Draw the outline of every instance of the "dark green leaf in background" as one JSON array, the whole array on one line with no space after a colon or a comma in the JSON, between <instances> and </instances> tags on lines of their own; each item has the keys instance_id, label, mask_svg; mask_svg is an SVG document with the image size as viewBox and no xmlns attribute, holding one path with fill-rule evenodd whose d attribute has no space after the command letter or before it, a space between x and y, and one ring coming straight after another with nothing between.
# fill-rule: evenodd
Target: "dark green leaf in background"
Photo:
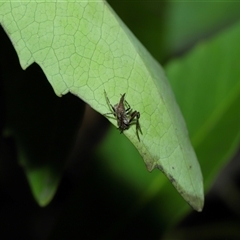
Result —
<instances>
[{"instance_id":1,"label":"dark green leaf in background","mask_svg":"<svg viewBox=\"0 0 240 240\"><path fill-rule=\"evenodd\" d=\"M239 42L240 36L240 23L237 24L217 36L210 41L201 43L189 54L183 58L170 62L166 67L166 71L169 78L178 102L185 118L188 128L191 140L198 156L203 171L206 189L208 189L214 177L219 170L238 149L240 137L240 113L239 109L240 103L240 46Z\"/></svg>"}]
</instances>

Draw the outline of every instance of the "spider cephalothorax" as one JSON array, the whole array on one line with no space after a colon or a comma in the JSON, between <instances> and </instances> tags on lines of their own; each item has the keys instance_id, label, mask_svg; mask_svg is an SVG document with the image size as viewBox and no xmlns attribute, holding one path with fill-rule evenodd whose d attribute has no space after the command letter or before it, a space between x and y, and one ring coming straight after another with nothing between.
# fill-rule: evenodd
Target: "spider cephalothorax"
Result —
<instances>
[{"instance_id":1,"label":"spider cephalothorax","mask_svg":"<svg viewBox=\"0 0 240 240\"><path fill-rule=\"evenodd\" d=\"M138 111L133 111L128 103L125 99L125 92L121 97L119 103L118 103L113 106L110 102L105 91L104 91L107 102L111 110L111 113L108 113L104 114L105 116L111 114L113 114L116 118L120 132L121 133L125 130L129 129L129 128L132 124L136 124L136 132L139 142L140 140L138 130L141 134L142 133L139 122L140 114Z\"/></svg>"}]
</instances>

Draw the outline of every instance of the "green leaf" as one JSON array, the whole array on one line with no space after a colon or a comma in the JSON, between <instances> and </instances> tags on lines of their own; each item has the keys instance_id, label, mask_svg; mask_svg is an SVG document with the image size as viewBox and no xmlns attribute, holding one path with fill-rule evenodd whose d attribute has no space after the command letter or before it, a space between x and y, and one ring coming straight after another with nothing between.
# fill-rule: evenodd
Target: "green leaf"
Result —
<instances>
[{"instance_id":1,"label":"green leaf","mask_svg":"<svg viewBox=\"0 0 240 240\"><path fill-rule=\"evenodd\" d=\"M154 57L160 62L168 60L171 57L177 54L182 53L194 46L197 41L213 35L235 22L239 19L239 2L233 1L216 2L206 1L150 1L152 2L139 0L133 1L117 1L111 0L108 1L120 17L133 32Z\"/></svg>"},{"instance_id":2,"label":"green leaf","mask_svg":"<svg viewBox=\"0 0 240 240\"><path fill-rule=\"evenodd\" d=\"M240 47L239 43L240 35L240 21L238 23L210 41L205 43L204 42L197 47L188 55L181 59L173 61L166 66L166 71L181 109L185 118L193 145L198 157L202 168L206 189L210 187L218 172L238 149L240 138L240 113L239 109L240 101L240 69L239 65Z\"/></svg>"},{"instance_id":3,"label":"green leaf","mask_svg":"<svg viewBox=\"0 0 240 240\"><path fill-rule=\"evenodd\" d=\"M46 79L40 68L35 64L28 68L25 72L20 69L19 65L17 66L10 48L5 44L6 51L4 55L5 59L1 62L2 70L2 77L4 89L4 101L6 109L6 130L15 137L17 145L19 161L21 165L24 169L34 197L40 206L45 206L50 202L56 192L67 157L74 141L75 133L78 128L80 120L84 110L84 104L76 99L71 95L61 98L56 97ZM5 43L4 37L1 37L3 43Z\"/></svg>"},{"instance_id":4,"label":"green leaf","mask_svg":"<svg viewBox=\"0 0 240 240\"><path fill-rule=\"evenodd\" d=\"M189 140L185 124L161 66L155 61L110 8L106 2L90 2L69 2L53 3L35 2L27 3L1 3L0 8L0 21L11 39L20 59L21 66L25 68L34 62L38 63L44 71L56 94L60 96L70 92L84 100L93 108L101 113L110 112L103 93L105 89L112 104L118 103L121 94L126 93L126 99L133 109L141 113L140 123L143 134L139 143L134 126L124 132L136 147L144 160L149 171L157 168L163 171L181 195L194 209L201 211L203 204L203 188L201 171L195 154ZM111 120L115 125L117 121Z\"/></svg>"},{"instance_id":5,"label":"green leaf","mask_svg":"<svg viewBox=\"0 0 240 240\"><path fill-rule=\"evenodd\" d=\"M184 50L188 49L196 43L200 39L204 39L208 36L212 36L214 34L232 23L236 22L239 18L239 2L228 1L222 2L219 5L217 2L203 1L193 1L187 2L180 1L178 2L169 2L164 13L166 17L164 21L166 25L165 26L162 33L164 36L161 43L161 47L164 51L171 55L175 53L183 52Z\"/></svg>"},{"instance_id":6,"label":"green leaf","mask_svg":"<svg viewBox=\"0 0 240 240\"><path fill-rule=\"evenodd\" d=\"M240 37L240 24L237 24L228 30L224 31L213 39L200 44L185 56L171 61L166 67L166 71L170 80L190 132L190 135L197 153L203 172L205 190L206 192L213 183L222 167L229 161L238 148L240 139L240 113L239 109L240 101L239 97L240 87L240 68L238 67L240 52L238 40ZM134 149L111 129L108 136L97 153L107 158L101 162L106 165L106 172L113 172L116 179L132 189L129 191L137 192L137 200L133 203L134 207L143 210L146 206L151 205L151 209L155 208L155 214L157 221L161 223L162 228L166 228L182 219L190 210L171 188L165 178L153 171L151 175L145 174L141 162ZM117 142L121 150L116 155L116 150L113 145Z\"/></svg>"}]
</instances>

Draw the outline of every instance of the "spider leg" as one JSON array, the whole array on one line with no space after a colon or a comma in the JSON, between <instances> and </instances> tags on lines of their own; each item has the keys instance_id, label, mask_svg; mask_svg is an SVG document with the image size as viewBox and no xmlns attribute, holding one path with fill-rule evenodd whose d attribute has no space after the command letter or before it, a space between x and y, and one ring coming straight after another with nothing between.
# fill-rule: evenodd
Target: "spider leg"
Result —
<instances>
[{"instance_id":1,"label":"spider leg","mask_svg":"<svg viewBox=\"0 0 240 240\"><path fill-rule=\"evenodd\" d=\"M125 111L127 114L131 113L132 110L129 104L126 100L124 100L125 107L126 109Z\"/></svg>"},{"instance_id":2,"label":"spider leg","mask_svg":"<svg viewBox=\"0 0 240 240\"><path fill-rule=\"evenodd\" d=\"M135 111L133 112L132 112L129 120L129 124L130 123L134 120L135 116L137 121L140 117L140 113L136 111Z\"/></svg>"},{"instance_id":3,"label":"spider leg","mask_svg":"<svg viewBox=\"0 0 240 240\"><path fill-rule=\"evenodd\" d=\"M106 92L104 89L105 97L106 99L111 111L111 113L107 113L103 115L106 115L113 114L115 117L115 109L110 102Z\"/></svg>"},{"instance_id":4,"label":"spider leg","mask_svg":"<svg viewBox=\"0 0 240 240\"><path fill-rule=\"evenodd\" d=\"M111 106L113 111L108 113L102 114L107 117L107 115L114 115L116 118L116 115L114 111L114 107L113 109L112 105L109 106ZM109 117L112 118L114 117Z\"/></svg>"},{"instance_id":5,"label":"spider leg","mask_svg":"<svg viewBox=\"0 0 240 240\"><path fill-rule=\"evenodd\" d=\"M115 117L115 114L111 112L103 114L104 116L109 115L114 115Z\"/></svg>"},{"instance_id":6,"label":"spider leg","mask_svg":"<svg viewBox=\"0 0 240 240\"><path fill-rule=\"evenodd\" d=\"M139 130L142 135L142 132L139 121L140 115L140 113L136 111L134 111L134 113L133 111L129 120L129 124L130 123L135 119L136 116L136 132L139 142L140 142L139 134L138 132Z\"/></svg>"}]
</instances>

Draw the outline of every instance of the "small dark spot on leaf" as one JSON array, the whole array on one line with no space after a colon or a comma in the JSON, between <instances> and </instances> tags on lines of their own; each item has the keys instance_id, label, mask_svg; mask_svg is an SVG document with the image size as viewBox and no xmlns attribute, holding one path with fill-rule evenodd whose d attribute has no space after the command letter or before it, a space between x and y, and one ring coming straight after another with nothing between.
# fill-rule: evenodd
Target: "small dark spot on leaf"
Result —
<instances>
[{"instance_id":1,"label":"small dark spot on leaf","mask_svg":"<svg viewBox=\"0 0 240 240\"><path fill-rule=\"evenodd\" d=\"M174 177L170 174L168 174L168 177L171 183L174 183L176 181Z\"/></svg>"},{"instance_id":2,"label":"small dark spot on leaf","mask_svg":"<svg viewBox=\"0 0 240 240\"><path fill-rule=\"evenodd\" d=\"M157 167L160 171L164 172L163 169L162 165L157 165Z\"/></svg>"}]
</instances>

